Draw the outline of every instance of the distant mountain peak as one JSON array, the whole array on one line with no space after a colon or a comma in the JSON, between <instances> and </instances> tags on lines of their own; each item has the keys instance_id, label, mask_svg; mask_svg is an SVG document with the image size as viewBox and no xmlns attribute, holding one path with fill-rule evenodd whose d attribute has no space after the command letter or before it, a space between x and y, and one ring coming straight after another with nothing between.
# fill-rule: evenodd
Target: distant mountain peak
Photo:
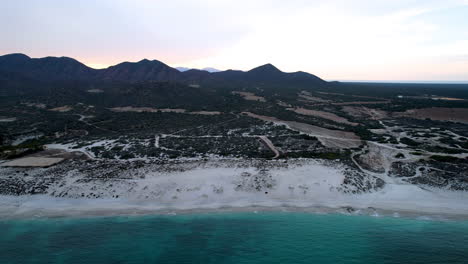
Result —
<instances>
[{"instance_id":1,"label":"distant mountain peak","mask_svg":"<svg viewBox=\"0 0 468 264\"><path fill-rule=\"evenodd\" d=\"M267 63L267 64L260 66L250 70L249 72L256 73L281 73L283 72L276 67L270 63Z\"/></svg>"},{"instance_id":2,"label":"distant mountain peak","mask_svg":"<svg viewBox=\"0 0 468 264\"><path fill-rule=\"evenodd\" d=\"M4 57L7 58L7 57L11 58L15 57L17 58L21 58L30 59L30 57L22 53L14 53L10 54L7 54L3 56L0 57Z\"/></svg>"},{"instance_id":3,"label":"distant mountain peak","mask_svg":"<svg viewBox=\"0 0 468 264\"><path fill-rule=\"evenodd\" d=\"M0 61L3 62L8 62L12 63L17 62L21 62L26 61L31 59L31 58L24 54L20 53L12 53L14 54L9 54L2 56L0 56Z\"/></svg>"},{"instance_id":4,"label":"distant mountain peak","mask_svg":"<svg viewBox=\"0 0 468 264\"><path fill-rule=\"evenodd\" d=\"M165 64L160 61L156 60L151 60L144 58L146 59L139 60L141 61L136 62L136 64L156 64L154 65L158 64L156 65Z\"/></svg>"},{"instance_id":5,"label":"distant mountain peak","mask_svg":"<svg viewBox=\"0 0 468 264\"><path fill-rule=\"evenodd\" d=\"M124 62L104 69L97 72L98 79L107 80L129 81L133 82L146 81L162 81L177 80L180 72L157 60L152 60L144 59L137 62Z\"/></svg>"}]
</instances>

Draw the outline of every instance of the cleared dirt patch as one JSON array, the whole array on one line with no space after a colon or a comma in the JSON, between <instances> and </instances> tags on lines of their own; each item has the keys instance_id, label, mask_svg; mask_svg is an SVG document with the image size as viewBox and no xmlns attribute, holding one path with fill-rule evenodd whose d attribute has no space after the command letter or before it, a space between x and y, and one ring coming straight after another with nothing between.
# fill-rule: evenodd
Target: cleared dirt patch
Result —
<instances>
[{"instance_id":1,"label":"cleared dirt patch","mask_svg":"<svg viewBox=\"0 0 468 264\"><path fill-rule=\"evenodd\" d=\"M86 91L89 93L103 93L104 91L100 89L90 89Z\"/></svg>"},{"instance_id":2,"label":"cleared dirt patch","mask_svg":"<svg viewBox=\"0 0 468 264\"><path fill-rule=\"evenodd\" d=\"M331 101L321 98L312 96L309 92L303 91L302 92L298 94L298 96L306 101L311 102L323 103L327 103ZM300 101L304 101L304 100L300 100Z\"/></svg>"},{"instance_id":3,"label":"cleared dirt patch","mask_svg":"<svg viewBox=\"0 0 468 264\"><path fill-rule=\"evenodd\" d=\"M50 109L49 110L49 111L62 112L67 112L72 110L72 107L68 106L60 106L62 107L58 107Z\"/></svg>"},{"instance_id":4,"label":"cleared dirt patch","mask_svg":"<svg viewBox=\"0 0 468 264\"><path fill-rule=\"evenodd\" d=\"M169 112L180 113L184 113L187 111L184 109L160 109L148 107L136 107L128 106L126 107L119 107L109 108L111 111L116 112Z\"/></svg>"},{"instance_id":5,"label":"cleared dirt patch","mask_svg":"<svg viewBox=\"0 0 468 264\"><path fill-rule=\"evenodd\" d=\"M17 120L17 118L15 117L10 118L6 117L0 117L0 122L13 122Z\"/></svg>"},{"instance_id":6,"label":"cleared dirt patch","mask_svg":"<svg viewBox=\"0 0 468 264\"><path fill-rule=\"evenodd\" d=\"M345 106L341 109L345 112L354 117L361 118L369 118L373 120L379 120L388 117L388 113L385 111L366 107L346 106Z\"/></svg>"},{"instance_id":7,"label":"cleared dirt patch","mask_svg":"<svg viewBox=\"0 0 468 264\"><path fill-rule=\"evenodd\" d=\"M432 97L433 100L438 100L453 101L465 101L465 99L460 98L444 97Z\"/></svg>"},{"instance_id":8,"label":"cleared dirt patch","mask_svg":"<svg viewBox=\"0 0 468 264\"><path fill-rule=\"evenodd\" d=\"M352 132L343 131L337 130L332 130L308 124L292 121L286 121L286 125L292 129L301 132L317 137L322 144L327 147L334 148L356 148L360 146L362 142L358 136Z\"/></svg>"},{"instance_id":9,"label":"cleared dirt patch","mask_svg":"<svg viewBox=\"0 0 468 264\"><path fill-rule=\"evenodd\" d=\"M351 122L347 120L348 119L339 116L333 113L322 111L313 110L302 108L287 108L287 110L293 111L299 114L303 115L319 117L325 119L330 120L335 122L349 125L354 126L358 125L358 123Z\"/></svg>"},{"instance_id":10,"label":"cleared dirt patch","mask_svg":"<svg viewBox=\"0 0 468 264\"><path fill-rule=\"evenodd\" d=\"M266 102L265 98L260 96L255 95L254 93L246 92L237 91L233 91L232 94L234 94L242 96L245 100L256 101L262 102Z\"/></svg>"},{"instance_id":11,"label":"cleared dirt patch","mask_svg":"<svg viewBox=\"0 0 468 264\"><path fill-rule=\"evenodd\" d=\"M331 95L349 96L351 96L357 98L364 98L373 99L382 100L383 98L376 97L370 96L355 95L349 94L335 93L323 92L319 92L317 93Z\"/></svg>"},{"instance_id":12,"label":"cleared dirt patch","mask_svg":"<svg viewBox=\"0 0 468 264\"><path fill-rule=\"evenodd\" d=\"M136 107L129 106L125 107L118 107L110 108L108 109L114 112L140 112L138 113L145 112L150 112L154 113L159 112L170 113L168 112L175 113L196 114L199 115L218 115L222 114L222 112L216 111L199 111L187 112L186 109L172 109L168 108L160 109L148 107Z\"/></svg>"},{"instance_id":13,"label":"cleared dirt patch","mask_svg":"<svg viewBox=\"0 0 468 264\"><path fill-rule=\"evenodd\" d=\"M353 102L349 102L333 103L330 104L334 105L364 105L381 104L386 104L390 102L391 101L351 101Z\"/></svg>"},{"instance_id":14,"label":"cleared dirt patch","mask_svg":"<svg viewBox=\"0 0 468 264\"><path fill-rule=\"evenodd\" d=\"M57 164L65 160L73 159L74 160L89 160L90 158L86 153L79 151L68 151L61 149L51 149L46 147L46 149L42 151L35 153L16 159L2 163L0 166L5 167L39 167L37 168L45 167L49 167Z\"/></svg>"},{"instance_id":15,"label":"cleared dirt patch","mask_svg":"<svg viewBox=\"0 0 468 264\"><path fill-rule=\"evenodd\" d=\"M46 107L46 105L41 103L24 103L24 105L31 107L37 107L35 108L45 109Z\"/></svg>"},{"instance_id":16,"label":"cleared dirt patch","mask_svg":"<svg viewBox=\"0 0 468 264\"><path fill-rule=\"evenodd\" d=\"M217 111L196 111L192 112L189 112L189 114L207 115L218 115L222 114L221 112Z\"/></svg>"},{"instance_id":17,"label":"cleared dirt patch","mask_svg":"<svg viewBox=\"0 0 468 264\"><path fill-rule=\"evenodd\" d=\"M468 123L468 108L440 108L432 107L434 108L412 109L408 110L404 112L395 113L394 115L398 117L407 117L419 119L424 119L428 118L433 120L442 121L447 121L464 123Z\"/></svg>"},{"instance_id":18,"label":"cleared dirt patch","mask_svg":"<svg viewBox=\"0 0 468 264\"><path fill-rule=\"evenodd\" d=\"M360 146L362 142L358 136L352 132L328 129L304 123L297 122L293 121L288 121L280 120L275 117L264 116L255 114L250 112L242 112L251 117L259 119L264 121L271 122L279 124L283 124L287 126L291 129L313 136L317 137L322 144L327 147L334 148L356 148Z\"/></svg>"},{"instance_id":19,"label":"cleared dirt patch","mask_svg":"<svg viewBox=\"0 0 468 264\"><path fill-rule=\"evenodd\" d=\"M187 111L184 109L174 109L166 108L164 109L157 109L161 112L165 112L180 113L184 113Z\"/></svg>"},{"instance_id":20,"label":"cleared dirt patch","mask_svg":"<svg viewBox=\"0 0 468 264\"><path fill-rule=\"evenodd\" d=\"M56 158L36 157L24 157L26 158L21 158L17 159L1 164L1 166L8 167L49 167L58 163L64 160L63 158Z\"/></svg>"}]
</instances>

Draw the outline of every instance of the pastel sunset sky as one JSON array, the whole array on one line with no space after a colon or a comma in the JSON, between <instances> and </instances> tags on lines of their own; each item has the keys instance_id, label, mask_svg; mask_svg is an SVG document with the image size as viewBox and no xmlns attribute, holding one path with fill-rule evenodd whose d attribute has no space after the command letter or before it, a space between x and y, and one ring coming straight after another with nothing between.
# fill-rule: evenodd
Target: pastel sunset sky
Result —
<instances>
[{"instance_id":1,"label":"pastel sunset sky","mask_svg":"<svg viewBox=\"0 0 468 264\"><path fill-rule=\"evenodd\" d=\"M124 61L138 61L144 58L160 60L170 65L200 68L213 67L221 70L232 69L247 70L269 62L284 71L307 71L328 80L369 80L468 81L468 0L251 0L72 0L2 0L0 4L1 13L0 20L0 54L24 53L32 57L57 56L72 57L94 68L102 68Z\"/></svg>"}]
</instances>

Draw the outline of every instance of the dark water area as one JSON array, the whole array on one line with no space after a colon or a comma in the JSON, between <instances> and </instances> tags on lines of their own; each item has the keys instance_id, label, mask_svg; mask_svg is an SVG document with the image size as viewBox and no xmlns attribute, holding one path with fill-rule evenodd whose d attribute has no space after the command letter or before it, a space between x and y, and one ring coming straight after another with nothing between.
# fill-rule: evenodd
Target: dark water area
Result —
<instances>
[{"instance_id":1,"label":"dark water area","mask_svg":"<svg viewBox=\"0 0 468 264\"><path fill-rule=\"evenodd\" d=\"M133 216L20 220L0 220L0 264L18 263L156 263L407 263L468 263L468 221L436 221L430 220L381 217L281 212L235 213L190 214L170 216Z\"/></svg>"}]
</instances>

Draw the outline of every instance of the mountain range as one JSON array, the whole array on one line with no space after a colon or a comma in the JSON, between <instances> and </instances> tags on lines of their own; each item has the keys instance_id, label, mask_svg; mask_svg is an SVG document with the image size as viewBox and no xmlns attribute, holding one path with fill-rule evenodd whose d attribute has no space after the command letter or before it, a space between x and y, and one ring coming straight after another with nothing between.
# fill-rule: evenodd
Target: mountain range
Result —
<instances>
[{"instance_id":1,"label":"mountain range","mask_svg":"<svg viewBox=\"0 0 468 264\"><path fill-rule=\"evenodd\" d=\"M314 85L324 84L327 82L312 74L299 71L300 72L286 73L281 71L271 64L266 64L255 68L249 71L244 71L232 70L213 72L205 70L190 69L182 72L163 63L157 60L150 60L144 59L138 62L125 62L103 69L93 69L72 58L66 57L55 57L33 58L23 54L16 53L0 56L0 81L6 82L11 81L43 81L41 82L67 81L106 82L106 81L135 83L142 82L170 82L224 84L228 83L243 84L270 83L279 84L284 83L293 84L296 82Z\"/></svg>"}]
</instances>

